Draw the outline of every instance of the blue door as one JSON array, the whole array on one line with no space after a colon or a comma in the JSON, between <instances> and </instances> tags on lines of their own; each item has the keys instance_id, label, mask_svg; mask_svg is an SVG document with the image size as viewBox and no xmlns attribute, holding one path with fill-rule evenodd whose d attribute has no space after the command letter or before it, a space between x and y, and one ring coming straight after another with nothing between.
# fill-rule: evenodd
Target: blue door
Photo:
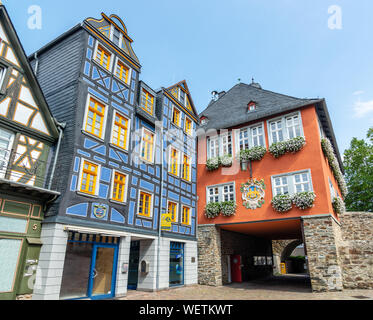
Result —
<instances>
[{"instance_id":1,"label":"blue door","mask_svg":"<svg viewBox=\"0 0 373 320\"><path fill-rule=\"evenodd\" d=\"M115 292L116 274L117 266L118 246L109 244L94 244L93 248L88 289L88 297L94 300L99 299L112 298L115 296Z\"/></svg>"}]
</instances>

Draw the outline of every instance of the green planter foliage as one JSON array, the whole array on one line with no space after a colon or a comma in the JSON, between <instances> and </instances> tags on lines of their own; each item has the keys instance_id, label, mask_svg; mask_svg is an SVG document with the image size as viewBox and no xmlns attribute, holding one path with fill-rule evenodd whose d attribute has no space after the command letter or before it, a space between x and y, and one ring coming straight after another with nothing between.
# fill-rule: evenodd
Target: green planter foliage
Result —
<instances>
[{"instance_id":1,"label":"green planter foliage","mask_svg":"<svg viewBox=\"0 0 373 320\"><path fill-rule=\"evenodd\" d=\"M207 160L206 164L207 170L211 171L216 170L219 168L220 164L220 158L218 157L213 157L215 158L211 158Z\"/></svg>"},{"instance_id":2,"label":"green planter foliage","mask_svg":"<svg viewBox=\"0 0 373 320\"><path fill-rule=\"evenodd\" d=\"M305 138L303 137L297 137L284 141L283 141L271 144L269 151L275 158L278 158L288 152L291 153L295 153L299 151L303 148L306 143Z\"/></svg>"},{"instance_id":3,"label":"green planter foliage","mask_svg":"<svg viewBox=\"0 0 373 320\"><path fill-rule=\"evenodd\" d=\"M335 213L339 214L343 214L346 211L344 201L338 196L336 196L332 201L332 205L335 212Z\"/></svg>"},{"instance_id":4,"label":"green planter foliage","mask_svg":"<svg viewBox=\"0 0 373 320\"><path fill-rule=\"evenodd\" d=\"M226 201L221 203L221 213L225 216L230 216L235 215L236 211L236 209L237 205L236 205L235 201Z\"/></svg>"},{"instance_id":5,"label":"green planter foliage","mask_svg":"<svg viewBox=\"0 0 373 320\"><path fill-rule=\"evenodd\" d=\"M292 208L292 196L288 194L282 194L275 196L272 200L272 206L277 212L284 213L290 211Z\"/></svg>"},{"instance_id":6,"label":"green planter foliage","mask_svg":"<svg viewBox=\"0 0 373 320\"><path fill-rule=\"evenodd\" d=\"M332 172L337 182L341 192L343 198L345 198L348 192L346 183L345 181L336 156L332 145L329 139L325 138L324 137L321 141L321 146L324 154L327 159Z\"/></svg>"},{"instance_id":7,"label":"green planter foliage","mask_svg":"<svg viewBox=\"0 0 373 320\"><path fill-rule=\"evenodd\" d=\"M233 163L233 159L232 155L227 155L229 154L225 155L221 157L220 158L220 162L223 167L231 167Z\"/></svg>"},{"instance_id":8,"label":"green planter foliage","mask_svg":"<svg viewBox=\"0 0 373 320\"><path fill-rule=\"evenodd\" d=\"M215 218L220 214L221 210L221 204L219 203L211 202L207 204L205 208L205 213L206 217L211 219Z\"/></svg>"},{"instance_id":9,"label":"green planter foliage","mask_svg":"<svg viewBox=\"0 0 373 320\"><path fill-rule=\"evenodd\" d=\"M311 208L314 206L314 202L316 197L315 193L311 191L308 191L304 192L300 192L293 195L292 200L294 205L300 209L303 210L310 208Z\"/></svg>"},{"instance_id":10,"label":"green planter foliage","mask_svg":"<svg viewBox=\"0 0 373 320\"><path fill-rule=\"evenodd\" d=\"M265 147L261 146L258 146L248 149L241 150L238 156L239 160L242 161L259 161L263 158L267 151Z\"/></svg>"}]
</instances>

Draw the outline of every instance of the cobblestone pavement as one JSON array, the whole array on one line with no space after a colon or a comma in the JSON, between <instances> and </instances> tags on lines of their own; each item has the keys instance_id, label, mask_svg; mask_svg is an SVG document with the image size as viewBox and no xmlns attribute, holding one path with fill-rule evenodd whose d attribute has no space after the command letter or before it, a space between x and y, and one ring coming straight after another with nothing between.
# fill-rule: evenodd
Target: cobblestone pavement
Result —
<instances>
[{"instance_id":1,"label":"cobblestone pavement","mask_svg":"<svg viewBox=\"0 0 373 320\"><path fill-rule=\"evenodd\" d=\"M119 300L373 300L373 290L345 290L341 292L312 293L308 277L298 276L278 276L270 279L247 282L239 284L237 283L218 287L214 287L198 285L185 287L175 288L158 292L152 292L128 291L128 296Z\"/></svg>"}]
</instances>

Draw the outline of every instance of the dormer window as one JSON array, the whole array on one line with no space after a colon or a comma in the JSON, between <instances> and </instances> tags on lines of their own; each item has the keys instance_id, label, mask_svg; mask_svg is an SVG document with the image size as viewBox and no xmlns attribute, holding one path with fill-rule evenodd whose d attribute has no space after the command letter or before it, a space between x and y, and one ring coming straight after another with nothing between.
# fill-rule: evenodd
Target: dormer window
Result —
<instances>
[{"instance_id":1,"label":"dormer window","mask_svg":"<svg viewBox=\"0 0 373 320\"><path fill-rule=\"evenodd\" d=\"M207 124L208 120L208 118L203 116L203 117L200 118L200 122L202 126L203 125Z\"/></svg>"},{"instance_id":2,"label":"dormer window","mask_svg":"<svg viewBox=\"0 0 373 320\"><path fill-rule=\"evenodd\" d=\"M251 101L248 105L248 112L251 112L256 110L257 106L255 102L253 101Z\"/></svg>"}]
</instances>

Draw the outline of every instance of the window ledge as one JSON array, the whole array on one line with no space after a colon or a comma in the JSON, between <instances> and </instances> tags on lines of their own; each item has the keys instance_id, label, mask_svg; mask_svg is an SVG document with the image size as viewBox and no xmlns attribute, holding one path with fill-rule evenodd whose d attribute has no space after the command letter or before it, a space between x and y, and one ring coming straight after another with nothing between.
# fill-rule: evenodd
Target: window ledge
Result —
<instances>
[{"instance_id":1,"label":"window ledge","mask_svg":"<svg viewBox=\"0 0 373 320\"><path fill-rule=\"evenodd\" d=\"M127 205L127 201L121 202L116 200L110 199L109 198L109 202L116 204L117 204L125 206Z\"/></svg>"},{"instance_id":2,"label":"window ledge","mask_svg":"<svg viewBox=\"0 0 373 320\"><path fill-rule=\"evenodd\" d=\"M126 149L122 149L121 147L117 146L114 144L110 142L109 145L114 148L118 150L119 151L124 152L128 154L129 153L128 148Z\"/></svg>"},{"instance_id":3,"label":"window ledge","mask_svg":"<svg viewBox=\"0 0 373 320\"><path fill-rule=\"evenodd\" d=\"M84 196L91 198L98 199L100 198L96 195L92 195L87 193L85 193L81 191L76 191L77 194L83 196Z\"/></svg>"},{"instance_id":4,"label":"window ledge","mask_svg":"<svg viewBox=\"0 0 373 320\"><path fill-rule=\"evenodd\" d=\"M86 130L81 129L81 132L86 135L97 140L99 140L99 141L104 143L105 141L105 140L94 135L90 133L85 131Z\"/></svg>"}]
</instances>

